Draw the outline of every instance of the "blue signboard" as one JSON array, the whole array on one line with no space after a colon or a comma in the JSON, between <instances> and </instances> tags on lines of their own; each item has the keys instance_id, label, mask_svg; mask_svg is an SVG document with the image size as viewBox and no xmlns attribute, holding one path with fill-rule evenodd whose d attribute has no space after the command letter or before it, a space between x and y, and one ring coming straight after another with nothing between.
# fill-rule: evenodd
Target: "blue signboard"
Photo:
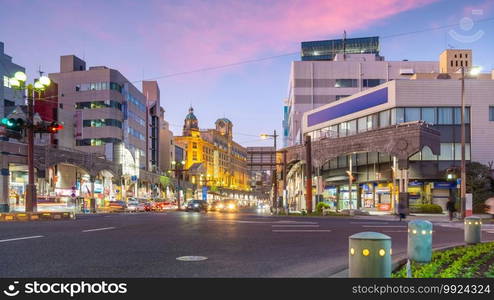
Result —
<instances>
[{"instance_id":1,"label":"blue signboard","mask_svg":"<svg viewBox=\"0 0 494 300\"><path fill-rule=\"evenodd\" d=\"M388 88L384 88L370 93L345 102L322 110L308 115L307 124L309 127L341 117L357 112L379 105L384 104L388 102Z\"/></svg>"},{"instance_id":2,"label":"blue signboard","mask_svg":"<svg viewBox=\"0 0 494 300\"><path fill-rule=\"evenodd\" d=\"M437 189L451 189L456 188L456 182L434 182L434 188Z\"/></svg>"},{"instance_id":3,"label":"blue signboard","mask_svg":"<svg viewBox=\"0 0 494 300\"><path fill-rule=\"evenodd\" d=\"M202 199L206 201L207 199L207 193L208 189L207 186L203 186L202 191Z\"/></svg>"}]
</instances>

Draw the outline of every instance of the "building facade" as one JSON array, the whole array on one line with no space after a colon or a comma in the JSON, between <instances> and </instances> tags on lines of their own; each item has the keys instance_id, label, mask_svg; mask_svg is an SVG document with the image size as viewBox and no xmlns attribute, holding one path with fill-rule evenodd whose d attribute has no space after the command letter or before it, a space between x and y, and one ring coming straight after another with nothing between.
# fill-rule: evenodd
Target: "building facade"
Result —
<instances>
[{"instance_id":1,"label":"building facade","mask_svg":"<svg viewBox=\"0 0 494 300\"><path fill-rule=\"evenodd\" d=\"M6 117L14 110L16 106L25 104L24 101L23 93L10 87L9 78L12 78L16 72L20 71L25 72L24 68L12 62L12 57L6 54L4 50L4 43L0 41L0 79L2 80L2 84L0 86L0 118Z\"/></svg>"},{"instance_id":2,"label":"building facade","mask_svg":"<svg viewBox=\"0 0 494 300\"><path fill-rule=\"evenodd\" d=\"M274 147L247 147L247 163L250 179L251 188L253 193L258 196L258 198L264 199L268 198L273 182L273 171L275 167L276 160Z\"/></svg>"},{"instance_id":3,"label":"building facade","mask_svg":"<svg viewBox=\"0 0 494 300\"><path fill-rule=\"evenodd\" d=\"M200 130L197 118L192 107L184 120L183 135L174 137L174 142L185 150L185 168L188 172L189 178L192 184L234 190L249 191L249 177L247 167L247 150L233 140L233 123L229 120L225 118L219 119L215 122L215 129Z\"/></svg>"},{"instance_id":4,"label":"building facade","mask_svg":"<svg viewBox=\"0 0 494 300\"><path fill-rule=\"evenodd\" d=\"M327 139L350 136L376 129L417 121L424 121L440 132L440 155L434 155L430 148L426 147L409 158L408 192L410 204L429 203L438 204L444 208L448 197L458 198L457 178L461 157L460 129L461 105L461 81L453 79L417 79L415 80L395 80L378 86L308 112L303 116L303 134L310 135L313 140ZM391 211L397 192L396 159L387 153L372 152L343 155L328 161L317 171L314 180L322 199L340 209L361 208L372 210ZM494 102L491 96L494 91L494 77L490 74L484 74L476 78L468 77L465 81L466 160L488 164L494 161L494 150L491 144L494 133ZM303 206L303 195L296 194L303 183L303 169L292 169L288 177L289 183L288 193L294 206ZM349 169L355 179L349 188ZM451 178L446 175L453 169L455 175ZM445 78L441 74L436 73L436 78Z\"/></svg>"},{"instance_id":5,"label":"building facade","mask_svg":"<svg viewBox=\"0 0 494 300\"><path fill-rule=\"evenodd\" d=\"M409 79L414 73L422 73L439 72L439 67L437 61L386 61L379 53L378 39L374 38L360 40L355 39L354 51L348 51L342 54L342 45L339 41L334 51L329 45L324 46L328 55L318 56L321 49L311 48L307 46L317 42L302 43L302 61L293 61L289 78L288 97L285 101L285 117L283 122L285 147L301 143L301 122L303 113L317 108L326 104L338 101L343 98L373 87L394 79Z\"/></svg>"}]
</instances>

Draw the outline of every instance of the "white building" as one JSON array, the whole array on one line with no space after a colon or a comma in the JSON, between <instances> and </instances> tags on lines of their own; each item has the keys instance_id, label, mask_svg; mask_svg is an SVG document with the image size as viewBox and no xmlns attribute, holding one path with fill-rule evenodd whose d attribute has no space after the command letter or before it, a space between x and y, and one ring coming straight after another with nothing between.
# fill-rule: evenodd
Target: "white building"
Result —
<instances>
[{"instance_id":1,"label":"white building","mask_svg":"<svg viewBox=\"0 0 494 300\"><path fill-rule=\"evenodd\" d=\"M335 102L342 98L376 86L385 82L396 79L409 79L414 73L427 73L440 71L438 61L385 61L383 57L376 54L336 54L333 60L319 61L292 61L288 90L288 98L285 102L285 119L283 123L285 147L300 144L301 134L301 121L303 113L329 103Z\"/></svg>"}]
</instances>

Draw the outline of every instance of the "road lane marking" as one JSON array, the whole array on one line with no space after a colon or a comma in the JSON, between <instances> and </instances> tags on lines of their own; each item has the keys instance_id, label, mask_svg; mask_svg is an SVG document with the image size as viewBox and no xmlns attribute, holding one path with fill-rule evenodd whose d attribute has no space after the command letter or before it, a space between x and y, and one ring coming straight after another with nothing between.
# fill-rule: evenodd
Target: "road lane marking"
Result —
<instances>
[{"instance_id":1,"label":"road lane marking","mask_svg":"<svg viewBox=\"0 0 494 300\"><path fill-rule=\"evenodd\" d=\"M371 227L388 228L407 228L407 226L397 225L364 225L361 227L367 227L365 228Z\"/></svg>"},{"instance_id":2,"label":"road lane marking","mask_svg":"<svg viewBox=\"0 0 494 300\"><path fill-rule=\"evenodd\" d=\"M283 230L279 229L281 230L272 230L272 232L285 233L292 233L299 232L303 233L308 232L331 232L331 230L322 230L324 229L316 230L299 230L295 229L291 230Z\"/></svg>"},{"instance_id":3,"label":"road lane marking","mask_svg":"<svg viewBox=\"0 0 494 300\"><path fill-rule=\"evenodd\" d=\"M208 258L204 256L182 256L177 258L176 259L176 260L183 261L191 262L202 261L207 260Z\"/></svg>"},{"instance_id":4,"label":"road lane marking","mask_svg":"<svg viewBox=\"0 0 494 300\"><path fill-rule=\"evenodd\" d=\"M222 222L231 223L250 224L280 224L279 222L265 221L257 221L237 220L225 220L219 219L221 220L207 220L210 222ZM309 225L313 225L318 224L315 222L299 222L290 224L298 224L302 225L304 224Z\"/></svg>"},{"instance_id":5,"label":"road lane marking","mask_svg":"<svg viewBox=\"0 0 494 300\"><path fill-rule=\"evenodd\" d=\"M94 229L82 230L82 232L92 232L97 231L108 230L115 229L115 227L107 227L103 228L98 228Z\"/></svg>"},{"instance_id":6,"label":"road lane marking","mask_svg":"<svg viewBox=\"0 0 494 300\"><path fill-rule=\"evenodd\" d=\"M388 222L383 222L378 221L374 222L350 222L350 224L388 224Z\"/></svg>"},{"instance_id":7,"label":"road lane marking","mask_svg":"<svg viewBox=\"0 0 494 300\"><path fill-rule=\"evenodd\" d=\"M285 224L283 225L272 225L272 227L320 227L320 225L313 225L297 224Z\"/></svg>"},{"instance_id":8,"label":"road lane marking","mask_svg":"<svg viewBox=\"0 0 494 300\"><path fill-rule=\"evenodd\" d=\"M382 231L385 233L404 233L409 231Z\"/></svg>"},{"instance_id":9,"label":"road lane marking","mask_svg":"<svg viewBox=\"0 0 494 300\"><path fill-rule=\"evenodd\" d=\"M32 239L44 237L45 236L39 235L37 236L31 236L25 237L15 238L0 240L0 242L4 242L15 241L19 240Z\"/></svg>"}]
</instances>

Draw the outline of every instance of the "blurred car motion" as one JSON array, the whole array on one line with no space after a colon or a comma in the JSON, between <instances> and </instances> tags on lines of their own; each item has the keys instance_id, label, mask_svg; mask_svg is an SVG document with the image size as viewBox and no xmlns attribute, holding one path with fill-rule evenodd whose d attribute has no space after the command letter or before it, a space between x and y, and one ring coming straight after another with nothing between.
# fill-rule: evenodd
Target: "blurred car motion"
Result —
<instances>
[{"instance_id":1,"label":"blurred car motion","mask_svg":"<svg viewBox=\"0 0 494 300\"><path fill-rule=\"evenodd\" d=\"M198 212L202 211L207 212L208 210L208 205L207 201L201 200L190 200L189 202L188 200L185 210L186 212L190 211L194 211Z\"/></svg>"}]
</instances>

